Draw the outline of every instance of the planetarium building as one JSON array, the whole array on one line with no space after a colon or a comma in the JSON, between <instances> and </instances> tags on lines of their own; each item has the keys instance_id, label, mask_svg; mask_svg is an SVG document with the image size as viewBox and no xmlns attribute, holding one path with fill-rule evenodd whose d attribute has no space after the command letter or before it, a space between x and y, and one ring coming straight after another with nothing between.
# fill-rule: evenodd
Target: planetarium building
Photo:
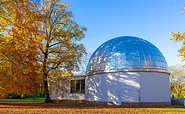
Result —
<instances>
[{"instance_id":1,"label":"planetarium building","mask_svg":"<svg viewBox=\"0 0 185 114\"><path fill-rule=\"evenodd\" d=\"M90 102L111 102L115 104L134 103L157 103L170 104L171 100L170 99L169 76L168 70L168 66L165 59L163 55L157 47L151 43L143 39L137 37L129 36L125 36L121 37L118 37L110 40L104 43L96 49L96 50L92 55L87 66L86 72L86 76L76 77L70 79L71 81L70 86L68 90L62 99L80 100L84 100ZM60 96L52 92L53 99L59 99Z\"/></svg>"},{"instance_id":2,"label":"planetarium building","mask_svg":"<svg viewBox=\"0 0 185 114\"><path fill-rule=\"evenodd\" d=\"M98 47L91 57L88 64L86 73L87 77L86 76L85 97L85 101L106 102L112 102L116 104L120 104L130 102L155 102L170 103L169 75L167 69L168 67L165 59L163 55L157 47L151 43L143 39L137 37L127 36L122 37L118 37L110 40L104 43Z\"/></svg>"}]
</instances>

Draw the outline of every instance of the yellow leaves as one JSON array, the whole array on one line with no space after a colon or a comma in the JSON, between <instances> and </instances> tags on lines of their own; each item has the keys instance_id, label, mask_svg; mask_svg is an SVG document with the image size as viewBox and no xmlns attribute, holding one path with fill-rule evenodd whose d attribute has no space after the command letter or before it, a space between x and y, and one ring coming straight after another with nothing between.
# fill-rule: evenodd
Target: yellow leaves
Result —
<instances>
[{"instance_id":1,"label":"yellow leaves","mask_svg":"<svg viewBox=\"0 0 185 114\"><path fill-rule=\"evenodd\" d=\"M46 7L44 7L44 12L48 11Z\"/></svg>"},{"instance_id":2,"label":"yellow leaves","mask_svg":"<svg viewBox=\"0 0 185 114\"><path fill-rule=\"evenodd\" d=\"M68 5L56 0L44 0L41 6L37 6L33 4L27 0L6 0L0 9L0 27L2 34L0 44L0 60L4 60L0 62L1 63L6 64L5 72L0 73L7 78L2 81L7 83L4 86L12 92L13 92L12 88L19 92L23 92L24 89L30 91L36 90L40 83L41 79L41 75L46 74L50 77L56 77L62 80L60 76L64 77L73 75L72 70L78 69L78 63L80 59L85 52L85 49L82 44L76 43L76 40L80 41L83 38L85 29L74 22L72 18L71 11L67 10ZM47 77L42 78L47 80ZM15 85L15 87L12 86Z\"/></svg>"},{"instance_id":3,"label":"yellow leaves","mask_svg":"<svg viewBox=\"0 0 185 114\"><path fill-rule=\"evenodd\" d=\"M2 6L4 8L0 8L0 10L4 10L5 8L5 11L0 11L1 12L6 12L6 13L1 14L0 20L3 20L3 24L4 25L0 24L0 27L4 27L5 32L4 30L3 36L0 36L2 40L0 43L2 49L0 49L0 54L4 55L0 57L0 64L3 64L3 70L4 71L0 72L0 76L6 77L1 81L4 84L0 86L6 88L6 93L10 92L14 92L25 93L26 90L28 94L29 93L33 93L39 88L41 79L40 76L40 66L37 60L37 57L39 53L38 48L41 44L42 39L39 36L40 18L41 17L36 15L38 14L36 10L32 10L36 7L27 0L6 0L6 5Z\"/></svg>"},{"instance_id":4,"label":"yellow leaves","mask_svg":"<svg viewBox=\"0 0 185 114\"><path fill-rule=\"evenodd\" d=\"M182 46L181 49L184 53L185 51L185 46Z\"/></svg>"},{"instance_id":5,"label":"yellow leaves","mask_svg":"<svg viewBox=\"0 0 185 114\"><path fill-rule=\"evenodd\" d=\"M185 41L185 32L178 32L176 33L172 32L171 31L170 36L173 36L169 39L171 40L180 41Z\"/></svg>"},{"instance_id":6,"label":"yellow leaves","mask_svg":"<svg viewBox=\"0 0 185 114\"><path fill-rule=\"evenodd\" d=\"M171 34L171 36L170 40L174 40L178 42L182 42L183 45L182 46L178 51L179 54L177 55L182 57L182 61L184 61L185 59L185 32L176 32L178 33L171 32L170 36Z\"/></svg>"}]
</instances>

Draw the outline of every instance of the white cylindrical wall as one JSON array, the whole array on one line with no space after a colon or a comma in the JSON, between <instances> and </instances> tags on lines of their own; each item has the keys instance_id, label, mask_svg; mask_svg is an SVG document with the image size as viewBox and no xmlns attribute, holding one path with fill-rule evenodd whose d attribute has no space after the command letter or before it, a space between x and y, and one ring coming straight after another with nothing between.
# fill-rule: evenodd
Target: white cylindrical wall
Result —
<instances>
[{"instance_id":1,"label":"white cylindrical wall","mask_svg":"<svg viewBox=\"0 0 185 114\"><path fill-rule=\"evenodd\" d=\"M116 104L122 104L122 102L139 102L139 87L140 89L139 81L139 77L138 73L135 72L131 73L127 72L127 73L120 72L118 73L111 73L95 75L86 77L86 87L85 100L88 101L107 102L112 102Z\"/></svg>"},{"instance_id":2,"label":"white cylindrical wall","mask_svg":"<svg viewBox=\"0 0 185 114\"><path fill-rule=\"evenodd\" d=\"M170 98L169 79L169 74L162 73L148 72L120 72L118 73L111 73L95 75L87 76L86 79L86 88L85 99L86 101L105 102L112 102L116 104L121 104L125 102L170 102Z\"/></svg>"},{"instance_id":3,"label":"white cylindrical wall","mask_svg":"<svg viewBox=\"0 0 185 114\"><path fill-rule=\"evenodd\" d=\"M141 87L140 90L140 94L141 102L171 102L170 97L170 88L169 83L170 85L169 78L169 74L161 73L144 72L139 73L140 75L140 83Z\"/></svg>"}]
</instances>

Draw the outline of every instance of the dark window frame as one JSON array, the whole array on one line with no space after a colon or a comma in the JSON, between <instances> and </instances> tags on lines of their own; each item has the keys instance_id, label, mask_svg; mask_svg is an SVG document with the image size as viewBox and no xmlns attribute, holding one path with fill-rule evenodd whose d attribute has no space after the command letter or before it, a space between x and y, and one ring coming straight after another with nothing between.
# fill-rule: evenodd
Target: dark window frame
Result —
<instances>
[{"instance_id":1,"label":"dark window frame","mask_svg":"<svg viewBox=\"0 0 185 114\"><path fill-rule=\"evenodd\" d=\"M78 79L76 80L71 80L71 92L72 94L77 93L85 93L85 79Z\"/></svg>"}]
</instances>

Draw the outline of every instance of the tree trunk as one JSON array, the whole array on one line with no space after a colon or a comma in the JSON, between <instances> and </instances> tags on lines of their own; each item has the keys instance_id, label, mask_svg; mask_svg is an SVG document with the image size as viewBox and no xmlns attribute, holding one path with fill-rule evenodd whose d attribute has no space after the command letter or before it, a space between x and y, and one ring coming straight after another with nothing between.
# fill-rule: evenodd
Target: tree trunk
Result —
<instances>
[{"instance_id":1,"label":"tree trunk","mask_svg":"<svg viewBox=\"0 0 185 114\"><path fill-rule=\"evenodd\" d=\"M44 54L43 68L43 76L44 90L45 98L45 102L52 102L51 98L50 97L48 86L48 74L46 66L47 66L46 63L47 65L48 51L48 44L49 46L48 42L46 46L47 48Z\"/></svg>"},{"instance_id":2,"label":"tree trunk","mask_svg":"<svg viewBox=\"0 0 185 114\"><path fill-rule=\"evenodd\" d=\"M52 101L50 97L48 86L47 75L48 74L44 73L44 82L43 80L44 86L44 90L45 98L45 102L52 102Z\"/></svg>"}]
</instances>

